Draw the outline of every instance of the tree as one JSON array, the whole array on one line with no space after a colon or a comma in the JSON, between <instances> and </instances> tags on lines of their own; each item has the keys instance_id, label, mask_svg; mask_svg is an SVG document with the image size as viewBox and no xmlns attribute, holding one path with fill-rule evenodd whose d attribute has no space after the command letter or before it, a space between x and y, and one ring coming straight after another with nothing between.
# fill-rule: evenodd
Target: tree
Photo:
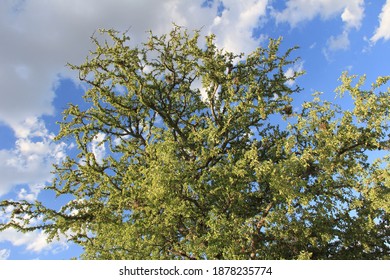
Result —
<instances>
[{"instance_id":1,"label":"tree","mask_svg":"<svg viewBox=\"0 0 390 280\"><path fill-rule=\"evenodd\" d=\"M292 107L292 94L300 92L300 88L291 84L302 72L286 77L286 68L297 61L289 58L295 47L280 54L280 40L270 40L267 48L259 48L247 56L235 54L216 48L214 35L207 36L202 46L200 34L175 26L169 34L158 36L151 33L148 41L140 47L131 47L129 36L110 30L102 31L108 38L102 43L93 36L96 49L83 65L70 67L79 71L80 79L89 85L84 96L88 109L72 104L64 111L64 119L56 141L76 141L78 154L55 166L55 179L46 189L71 199L59 209L48 208L41 202L1 201L1 210L13 208L10 220L1 224L0 230L12 227L22 231L43 230L51 240L62 235L85 248L82 258L93 259L382 259L389 255L390 170L388 156L373 162L368 160L368 152L388 149L390 94L380 90L390 77L380 77L370 90L363 90L364 77L359 78L343 73L338 91L340 95L347 93L353 98L354 108L348 111L321 99L318 93L312 101L305 102L299 112ZM96 143L107 150L105 157L96 153Z\"/></svg>"}]
</instances>

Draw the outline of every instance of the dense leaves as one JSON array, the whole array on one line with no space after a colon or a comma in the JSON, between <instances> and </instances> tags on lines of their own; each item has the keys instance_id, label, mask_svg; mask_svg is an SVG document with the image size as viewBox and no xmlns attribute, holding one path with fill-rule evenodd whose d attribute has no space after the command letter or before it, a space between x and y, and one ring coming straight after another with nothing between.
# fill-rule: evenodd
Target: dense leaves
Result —
<instances>
[{"instance_id":1,"label":"dense leaves","mask_svg":"<svg viewBox=\"0 0 390 280\"><path fill-rule=\"evenodd\" d=\"M338 92L352 97L355 106L349 111L322 100L318 94L310 101L303 103L301 112L291 106L292 94L300 92L300 88L290 86L300 72L288 77L285 71L297 61L290 58L293 48L280 55L281 40L270 40L267 48L259 48L247 56L230 53L216 47L213 34L203 39L199 34L175 26L169 34L158 37L151 33L148 42L133 48L129 37L110 30L103 31L107 41L92 38L97 47L83 65L71 67L79 72L81 80L89 85L84 97L89 106L86 110L73 103L66 109L57 141L77 142L77 155L55 166L55 181L46 188L61 196L71 197L70 201L57 210L47 208L40 202L4 201L0 204L3 210L13 208L11 217L0 229L11 227L24 231L43 230L53 239L65 234L68 239L84 247L82 258L91 259L381 259L389 256L390 175L387 155L373 162L367 156L379 156L376 151L389 149L389 91L381 91L390 77L380 77L368 91L363 89L364 79L343 74Z\"/></svg>"}]
</instances>

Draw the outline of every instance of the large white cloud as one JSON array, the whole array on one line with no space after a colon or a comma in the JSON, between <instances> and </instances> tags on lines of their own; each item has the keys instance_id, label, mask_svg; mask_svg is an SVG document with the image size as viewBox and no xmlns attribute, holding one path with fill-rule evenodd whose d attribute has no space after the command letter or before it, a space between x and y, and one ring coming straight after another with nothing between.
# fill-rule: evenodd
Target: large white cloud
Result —
<instances>
[{"instance_id":1,"label":"large white cloud","mask_svg":"<svg viewBox=\"0 0 390 280\"><path fill-rule=\"evenodd\" d=\"M27 1L0 1L0 32L2 39L2 50L0 54L0 83L2 87L0 91L0 120L12 126L28 117L53 113L52 101L55 95L54 91L60 77L72 75L64 66L67 62L81 63L92 46L89 38L97 28L112 28L122 30L128 29L134 41L138 42L147 35L144 31L151 30L159 33L168 31L172 27L172 22L192 28L200 28L217 33L221 38L222 45L235 50L246 50L256 45L257 41L251 38L252 30L255 26L259 16L264 15L267 0L232 1L228 0L224 1L224 6L228 8L220 20L221 26L212 26L217 13L217 3L207 8L201 6L203 1L155 0L136 1L118 0L59 0L55 1L39 0Z\"/></svg>"},{"instance_id":2,"label":"large white cloud","mask_svg":"<svg viewBox=\"0 0 390 280\"><path fill-rule=\"evenodd\" d=\"M380 15L379 16L379 25L374 34L371 38L371 42L374 43L381 39L388 40L390 39L390 0L387 0L382 9L382 11Z\"/></svg>"},{"instance_id":3,"label":"large white cloud","mask_svg":"<svg viewBox=\"0 0 390 280\"><path fill-rule=\"evenodd\" d=\"M266 9L268 2L267 0L237 1L233 0L225 0L223 3L225 8L221 15L214 18L213 23L211 26L210 31L217 35L217 43L219 47L222 47L228 51L238 53L242 52L247 53L251 51L259 45L259 41L262 38L256 40L252 38L253 28L257 26L260 18L266 15Z\"/></svg>"}]
</instances>

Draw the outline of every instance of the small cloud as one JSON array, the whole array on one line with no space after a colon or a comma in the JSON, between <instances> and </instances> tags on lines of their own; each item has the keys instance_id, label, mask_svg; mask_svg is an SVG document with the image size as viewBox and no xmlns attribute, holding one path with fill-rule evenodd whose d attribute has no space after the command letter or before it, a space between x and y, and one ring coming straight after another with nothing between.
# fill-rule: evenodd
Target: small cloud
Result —
<instances>
[{"instance_id":1,"label":"small cloud","mask_svg":"<svg viewBox=\"0 0 390 280\"><path fill-rule=\"evenodd\" d=\"M292 78L295 74L295 73L303 71L303 63L301 60L301 62L294 64L295 65L291 67L287 69L287 70L284 74L286 78ZM289 86L293 86L295 84L295 80L291 79L292 80L289 80L285 83Z\"/></svg>"},{"instance_id":2,"label":"small cloud","mask_svg":"<svg viewBox=\"0 0 390 280\"><path fill-rule=\"evenodd\" d=\"M99 133L95 135L91 143L91 151L94 155L97 162L97 163L101 164L106 153L105 150L106 150L105 145L103 141L104 141L106 135L103 133L99 132Z\"/></svg>"},{"instance_id":3,"label":"small cloud","mask_svg":"<svg viewBox=\"0 0 390 280\"><path fill-rule=\"evenodd\" d=\"M324 47L323 49L322 47L322 53L327 61L330 62L334 59L331 58L331 56L328 49Z\"/></svg>"},{"instance_id":4,"label":"small cloud","mask_svg":"<svg viewBox=\"0 0 390 280\"><path fill-rule=\"evenodd\" d=\"M207 102L208 98L206 89L202 84L202 80L200 78L196 78L192 84L191 85L191 90L196 91L200 90L199 91L201 100L204 102Z\"/></svg>"},{"instance_id":5,"label":"small cloud","mask_svg":"<svg viewBox=\"0 0 390 280\"><path fill-rule=\"evenodd\" d=\"M371 43L374 44L379 40L382 39L386 40L390 39L390 0L387 0L383 7L382 6L382 11L379 16L379 25L374 34L370 39Z\"/></svg>"},{"instance_id":6,"label":"small cloud","mask_svg":"<svg viewBox=\"0 0 390 280\"><path fill-rule=\"evenodd\" d=\"M17 196L19 200L25 200L31 202L35 201L37 199L38 195L40 192L44 187L43 185L36 184L34 185L30 185L29 187L29 191L24 188L23 188L18 192L18 196Z\"/></svg>"},{"instance_id":7,"label":"small cloud","mask_svg":"<svg viewBox=\"0 0 390 280\"><path fill-rule=\"evenodd\" d=\"M336 37L332 36L329 39L327 43L329 50L334 51L342 50L346 50L349 48L350 44L348 33L349 32L345 31Z\"/></svg>"},{"instance_id":8,"label":"small cloud","mask_svg":"<svg viewBox=\"0 0 390 280\"><path fill-rule=\"evenodd\" d=\"M119 137L118 137L114 139L113 142L114 146L118 146L122 143L122 139Z\"/></svg>"},{"instance_id":9,"label":"small cloud","mask_svg":"<svg viewBox=\"0 0 390 280\"><path fill-rule=\"evenodd\" d=\"M11 251L7 249L1 249L0 252L0 260L5 260L9 258L10 254Z\"/></svg>"},{"instance_id":10,"label":"small cloud","mask_svg":"<svg viewBox=\"0 0 390 280\"><path fill-rule=\"evenodd\" d=\"M30 69L25 65L15 65L14 68L15 73L16 71L17 76L23 80L28 80L30 76Z\"/></svg>"},{"instance_id":11,"label":"small cloud","mask_svg":"<svg viewBox=\"0 0 390 280\"><path fill-rule=\"evenodd\" d=\"M366 44L362 49L362 53L369 53L371 50L374 44L371 40L371 39L366 36L365 37L364 35L363 40Z\"/></svg>"},{"instance_id":12,"label":"small cloud","mask_svg":"<svg viewBox=\"0 0 390 280\"><path fill-rule=\"evenodd\" d=\"M344 51L348 49L350 45L349 34L348 30L344 30L339 36L332 36L328 39L327 44L322 50L322 52L328 62L332 62L332 53L338 51L344 50Z\"/></svg>"}]
</instances>

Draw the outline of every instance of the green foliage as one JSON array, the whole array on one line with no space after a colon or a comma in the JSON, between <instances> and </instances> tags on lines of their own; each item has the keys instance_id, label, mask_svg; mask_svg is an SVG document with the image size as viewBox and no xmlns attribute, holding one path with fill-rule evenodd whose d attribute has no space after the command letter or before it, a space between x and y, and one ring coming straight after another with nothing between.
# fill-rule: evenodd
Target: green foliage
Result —
<instances>
[{"instance_id":1,"label":"green foliage","mask_svg":"<svg viewBox=\"0 0 390 280\"><path fill-rule=\"evenodd\" d=\"M346 112L316 95L312 101L303 103L301 112L292 109L292 94L301 90L289 86L302 72L286 78L285 71L297 60L289 58L294 48L281 55L279 51L281 40L270 40L268 48L259 48L247 56L230 53L217 48L212 34L201 45L199 32L190 33L177 26L168 35L156 36L151 33L148 41L140 47L131 47L130 38L111 30L102 31L109 38L103 43L93 37L96 47L84 64L70 67L80 72L80 79L89 85L84 97L89 106L85 111L72 104L65 111L57 141L76 141L78 154L55 166L56 179L46 189L73 199L58 210L49 209L39 202L31 204L26 201L3 201L0 205L3 210L10 206L13 210L10 220L0 226L0 230L11 227L24 231L42 229L52 239L64 234L72 241L84 247L82 258L89 259L382 259L389 255L389 235L390 176L388 156L371 164L366 153L389 149L389 90L380 92L390 77L380 77L369 91L362 89L364 77L352 86L357 77L342 74L339 95L349 94L354 100L354 109ZM105 157L99 158L90 147L97 139L107 150ZM43 222L33 225L31 221L41 217Z\"/></svg>"}]
</instances>

